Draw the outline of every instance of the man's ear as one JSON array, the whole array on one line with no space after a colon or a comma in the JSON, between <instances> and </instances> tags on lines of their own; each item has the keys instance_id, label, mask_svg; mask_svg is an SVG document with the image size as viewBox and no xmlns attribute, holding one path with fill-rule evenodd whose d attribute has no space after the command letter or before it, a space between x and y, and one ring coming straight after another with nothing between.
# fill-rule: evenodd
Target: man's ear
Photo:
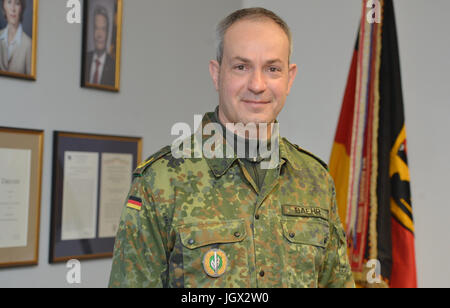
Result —
<instances>
[{"instance_id":1,"label":"man's ear","mask_svg":"<svg viewBox=\"0 0 450 308\"><path fill-rule=\"evenodd\" d=\"M286 94L289 94L294 81L298 71L297 65L295 64L291 64L289 65L288 78L288 93Z\"/></svg>"},{"instance_id":2,"label":"man's ear","mask_svg":"<svg viewBox=\"0 0 450 308\"><path fill-rule=\"evenodd\" d=\"M220 68L220 64L215 60L211 60L209 63L209 68L210 74L214 84L217 91L219 90L219 80Z\"/></svg>"}]
</instances>

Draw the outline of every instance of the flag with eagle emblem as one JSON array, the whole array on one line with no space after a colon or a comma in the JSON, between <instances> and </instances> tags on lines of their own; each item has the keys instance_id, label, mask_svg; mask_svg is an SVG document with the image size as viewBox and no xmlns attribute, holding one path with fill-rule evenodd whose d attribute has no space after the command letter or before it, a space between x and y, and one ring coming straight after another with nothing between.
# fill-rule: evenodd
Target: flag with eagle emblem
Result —
<instances>
[{"instance_id":1,"label":"flag with eagle emblem","mask_svg":"<svg viewBox=\"0 0 450 308\"><path fill-rule=\"evenodd\" d=\"M363 0L363 9L360 27L348 78L330 161L330 171L335 180L339 214L347 234L349 258L357 285L364 287L417 287L414 239L414 227L412 211L404 113L398 48L394 10L392 0Z\"/></svg>"}]
</instances>

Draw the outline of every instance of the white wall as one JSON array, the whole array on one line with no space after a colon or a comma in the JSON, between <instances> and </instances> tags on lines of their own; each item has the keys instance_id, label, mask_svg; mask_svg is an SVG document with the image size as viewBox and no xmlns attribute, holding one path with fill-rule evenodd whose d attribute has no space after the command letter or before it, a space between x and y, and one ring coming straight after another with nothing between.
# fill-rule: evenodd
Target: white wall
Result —
<instances>
[{"instance_id":1,"label":"white wall","mask_svg":"<svg viewBox=\"0 0 450 308\"><path fill-rule=\"evenodd\" d=\"M0 77L0 126L45 129L45 139L41 215L39 266L8 269L0 269L0 287L67 287L65 277L67 269L64 264L48 265L51 203L52 131L58 130L104 134L143 136L143 156L148 156L174 139L170 134L170 129L175 122L181 121L193 124L193 114L212 110L217 102L216 94L208 73L208 61L215 56L214 41L214 31L217 21L228 13L241 7L241 1L199 0L180 1L166 0L124 1L121 88L120 94L79 88L81 60L81 25L66 24L66 0L41 0L39 11L39 37L37 59L37 82L31 82ZM108 282L111 260L82 261L82 287L106 287Z\"/></svg>"},{"instance_id":2,"label":"white wall","mask_svg":"<svg viewBox=\"0 0 450 308\"><path fill-rule=\"evenodd\" d=\"M416 232L416 252L419 287L450 287L450 222L450 208L448 199L450 166L447 156L450 151L449 133L450 129L450 104L449 93L450 49L448 13L450 9L450 0L394 0L396 13L401 63L408 143L409 164L411 173L411 184ZM320 0L311 1L307 0L244 0L244 7L261 6L273 10L288 22L292 30L294 38L294 48L293 61L299 65L300 71L292 92L280 117L280 128L288 138L328 161L335 132L361 11L361 0L342 0L338 1Z\"/></svg>"},{"instance_id":3,"label":"white wall","mask_svg":"<svg viewBox=\"0 0 450 308\"><path fill-rule=\"evenodd\" d=\"M409 162L411 174L413 205L415 217L416 237L416 251L419 280L419 285L423 287L450 287L450 217L449 186L450 163L447 155L450 151L450 96L449 92L450 78L450 48L448 11L450 11L450 1L446 0L402 0L396 2L397 23L400 49L408 140Z\"/></svg>"},{"instance_id":4,"label":"white wall","mask_svg":"<svg viewBox=\"0 0 450 308\"><path fill-rule=\"evenodd\" d=\"M20 286L65 287L66 268L62 265L48 265L51 178L52 130L61 130L105 134L144 136L144 157L171 142L170 129L175 122L181 121L193 124L193 114L201 114L215 107L217 100L208 72L208 60L214 56L213 32L215 24L228 13L241 7L262 6L273 10L287 20L294 34L294 48L293 61L299 65L300 72L286 106L279 119L282 131L291 140L315 153L327 161L330 154L360 16L361 0L261 0L188 0L164 0L124 1L124 30L122 53L121 92L117 94L79 88L81 25L68 25L65 21L65 0L40 0L37 79L36 83L0 77L0 126L45 129L44 169L43 175L39 266L0 270L0 287L13 287ZM446 193L450 166L445 156L450 152L448 139L450 106L447 92L450 67L450 42L448 38L450 2L446 0L395 0L402 71L414 211L416 224L416 249L419 287L450 286L450 247L449 243L450 225L447 221L450 214ZM107 283L111 261L107 260L82 261L82 287L104 287Z\"/></svg>"}]
</instances>

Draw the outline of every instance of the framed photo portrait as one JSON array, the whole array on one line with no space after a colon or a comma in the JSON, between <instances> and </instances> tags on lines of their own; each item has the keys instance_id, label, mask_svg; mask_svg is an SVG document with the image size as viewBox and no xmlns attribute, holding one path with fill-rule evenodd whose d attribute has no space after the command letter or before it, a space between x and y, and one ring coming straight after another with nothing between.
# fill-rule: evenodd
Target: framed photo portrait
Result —
<instances>
[{"instance_id":1,"label":"framed photo portrait","mask_svg":"<svg viewBox=\"0 0 450 308\"><path fill-rule=\"evenodd\" d=\"M32 80L36 80L36 60L37 30L38 0L0 0L0 75Z\"/></svg>"},{"instance_id":2,"label":"framed photo portrait","mask_svg":"<svg viewBox=\"0 0 450 308\"><path fill-rule=\"evenodd\" d=\"M63 132L54 132L52 209L49 262L53 263L76 259L108 258L112 256L114 243L120 220L121 213L132 181L132 173L141 157L141 138L136 137L111 136Z\"/></svg>"},{"instance_id":3,"label":"framed photo portrait","mask_svg":"<svg viewBox=\"0 0 450 308\"><path fill-rule=\"evenodd\" d=\"M122 0L84 0L82 58L81 87L94 88L118 92L120 89L120 62L121 40L122 10Z\"/></svg>"},{"instance_id":4,"label":"framed photo portrait","mask_svg":"<svg viewBox=\"0 0 450 308\"><path fill-rule=\"evenodd\" d=\"M39 238L41 192L42 165L43 143L44 135L43 131L0 127L0 267L8 267L38 264Z\"/></svg>"}]
</instances>

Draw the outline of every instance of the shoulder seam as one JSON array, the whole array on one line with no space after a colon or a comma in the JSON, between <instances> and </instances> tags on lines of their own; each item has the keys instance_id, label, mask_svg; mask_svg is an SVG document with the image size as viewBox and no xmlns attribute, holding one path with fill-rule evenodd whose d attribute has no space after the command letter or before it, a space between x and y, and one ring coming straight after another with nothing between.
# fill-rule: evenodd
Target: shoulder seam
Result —
<instances>
[{"instance_id":1,"label":"shoulder seam","mask_svg":"<svg viewBox=\"0 0 450 308\"><path fill-rule=\"evenodd\" d=\"M136 168L134 172L133 171L133 176L136 177L142 176L142 175L148 167L149 167L158 160L167 154L171 152L171 148L170 146L166 146L159 151L155 153L150 156Z\"/></svg>"},{"instance_id":2,"label":"shoulder seam","mask_svg":"<svg viewBox=\"0 0 450 308\"><path fill-rule=\"evenodd\" d=\"M282 138L299 151L313 158L317 161L328 171L329 171L328 165L321 159L316 156L313 154L307 151L296 144L291 143L290 141L285 138Z\"/></svg>"}]
</instances>

